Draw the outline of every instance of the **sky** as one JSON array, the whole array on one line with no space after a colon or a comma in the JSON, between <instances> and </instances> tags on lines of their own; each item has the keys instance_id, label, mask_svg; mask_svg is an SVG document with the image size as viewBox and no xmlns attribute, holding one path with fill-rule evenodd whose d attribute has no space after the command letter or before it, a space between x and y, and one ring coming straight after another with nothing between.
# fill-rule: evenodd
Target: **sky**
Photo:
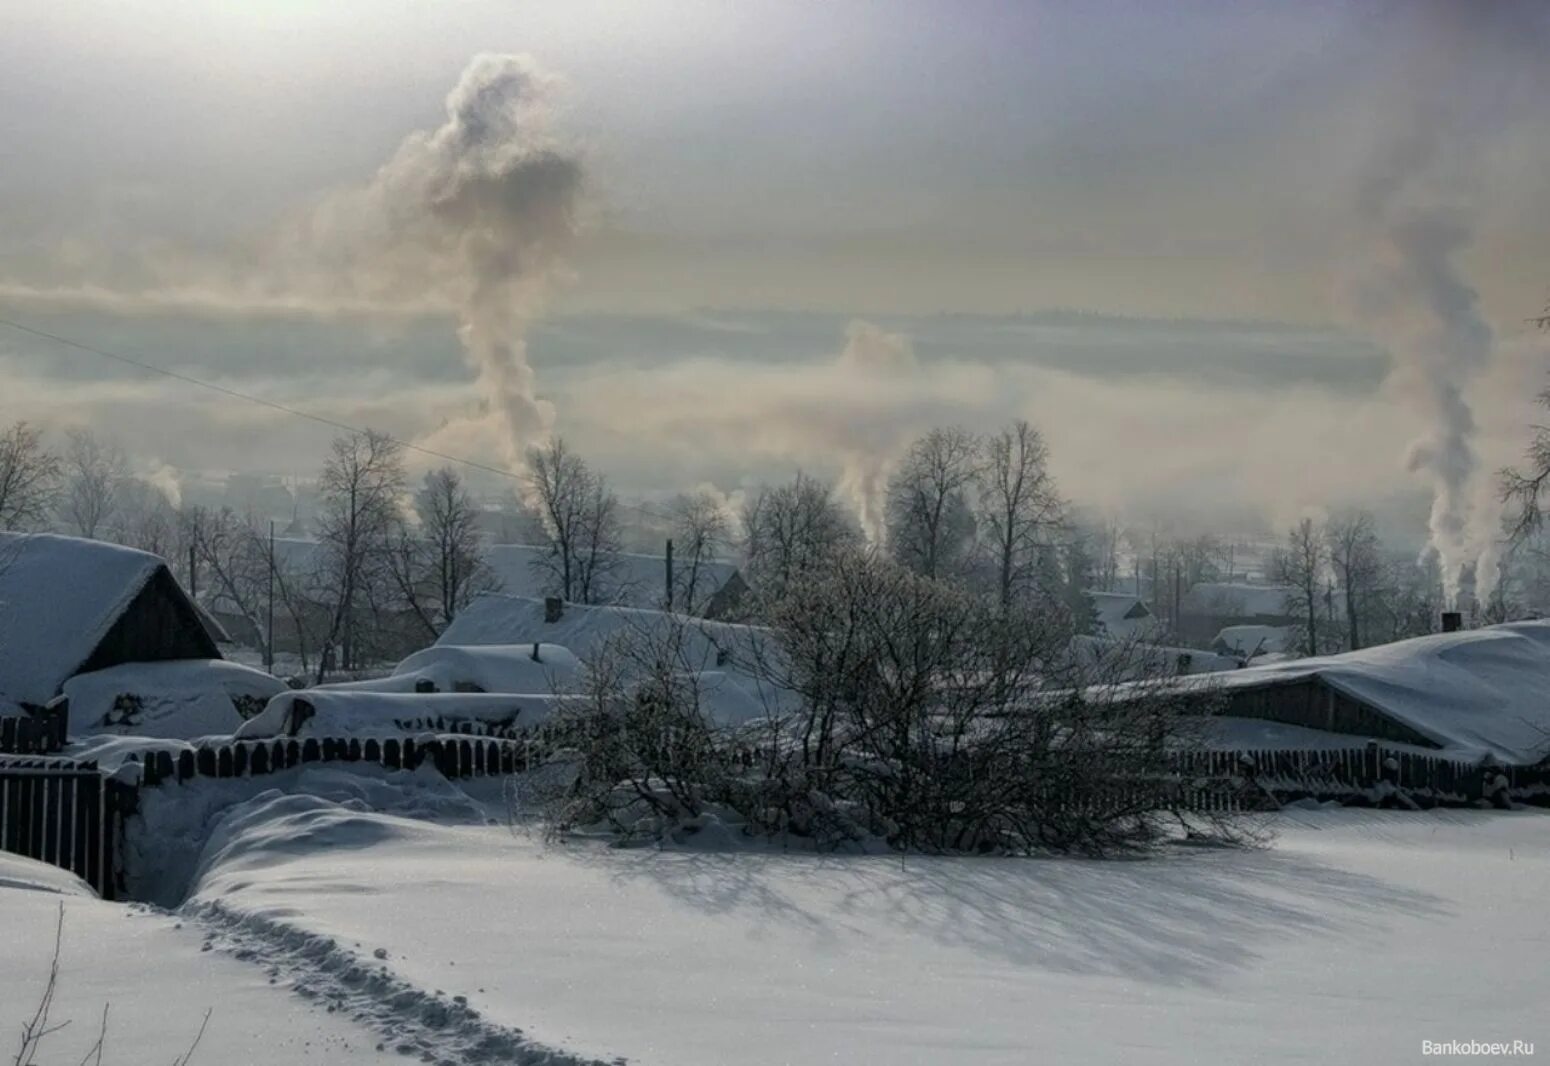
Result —
<instances>
[{"instance_id":1,"label":"sky","mask_svg":"<svg viewBox=\"0 0 1550 1066\"><path fill-rule=\"evenodd\" d=\"M1046 432L1066 494L1100 509L1246 512L1275 525L1309 509L1386 499L1424 525L1427 495L1447 495L1412 443L1439 438L1473 457L1468 483L1445 488L1483 500L1485 473L1520 452L1546 365L1546 339L1529 325L1550 288L1550 83L1543 70L1549 11L1532 3L1429 2L703 3L57 2L0 1L0 315L356 425L369 423L480 461L512 466L532 440L562 432L629 490L650 496L705 482L729 493L802 466L859 484L932 421L984 426L1028 416ZM148 464L293 473L316 466L327 431L0 328L0 419L102 427ZM523 88L509 143L459 151L447 96L486 77ZM555 202L490 205L476 183L542 151L568 166ZM500 275L495 322L466 237L476 230L522 246ZM470 216L407 219L405 203L472 174ZM1447 319L1438 336L1489 335L1478 356L1429 352L1428 315ZM1413 215L1461 236L1418 250L1401 240ZM1474 424L1438 428L1440 397L1466 399ZM1447 307L1427 281L1439 273L1471 295Z\"/></svg>"}]
</instances>

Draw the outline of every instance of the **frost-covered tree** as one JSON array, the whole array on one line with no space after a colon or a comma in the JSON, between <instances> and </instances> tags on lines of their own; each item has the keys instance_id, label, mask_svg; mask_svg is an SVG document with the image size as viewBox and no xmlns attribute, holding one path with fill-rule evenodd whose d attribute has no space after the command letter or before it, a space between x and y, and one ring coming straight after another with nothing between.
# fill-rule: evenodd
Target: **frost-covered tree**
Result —
<instances>
[{"instance_id":1,"label":"frost-covered tree","mask_svg":"<svg viewBox=\"0 0 1550 1066\"><path fill-rule=\"evenodd\" d=\"M751 587L769 603L780 598L795 578L825 565L837 555L858 547L862 538L856 520L835 498L831 484L799 472L793 480L780 486L762 487L745 503L742 518L745 541L746 570Z\"/></svg>"}]
</instances>

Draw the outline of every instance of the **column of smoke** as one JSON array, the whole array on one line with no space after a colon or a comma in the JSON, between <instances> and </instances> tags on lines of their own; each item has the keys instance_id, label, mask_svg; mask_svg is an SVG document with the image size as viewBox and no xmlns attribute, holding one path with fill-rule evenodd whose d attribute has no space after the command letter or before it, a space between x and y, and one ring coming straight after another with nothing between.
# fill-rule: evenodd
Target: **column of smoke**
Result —
<instances>
[{"instance_id":1,"label":"column of smoke","mask_svg":"<svg viewBox=\"0 0 1550 1066\"><path fill-rule=\"evenodd\" d=\"M1468 399L1470 384L1492 359L1493 333L1479 311L1477 294L1462 278L1457 259L1473 240L1478 161L1486 132L1499 126L1517 85L1517 33L1537 20L1522 4L1425 3L1391 10L1396 20L1388 83L1381 86L1375 152L1356 201L1357 232L1368 245L1371 267L1352 292L1358 319L1392 355L1390 388L1424 420L1426 428L1409 449L1406 466L1430 485L1429 549L1439 557L1447 605L1456 606L1463 581L1474 575L1476 596L1487 598L1496 579L1495 548L1500 513L1478 483L1484 475L1476 446L1477 422Z\"/></svg>"},{"instance_id":2,"label":"column of smoke","mask_svg":"<svg viewBox=\"0 0 1550 1066\"><path fill-rule=\"evenodd\" d=\"M279 235L268 252L302 276L301 285L375 303L440 303L456 309L462 346L477 375L481 409L475 416L457 419L437 431L432 442L447 447L487 448L492 430L508 464L520 468L527 447L544 439L553 427L554 408L538 396L525 342L526 331L574 244L584 183L582 162L552 134L550 120L554 81L526 57L483 54L470 63L446 99L446 120L436 128L412 133L366 185L335 194Z\"/></svg>"},{"instance_id":3,"label":"column of smoke","mask_svg":"<svg viewBox=\"0 0 1550 1066\"><path fill-rule=\"evenodd\" d=\"M886 536L886 497L889 466L900 445L898 437L903 431L891 411L880 424L862 417L849 417L836 447L842 464L837 488L854 506L862 530L870 543L881 546ZM871 323L858 320L848 326L845 346L835 363L853 381L852 386L863 393L860 403L865 404L867 392L876 393L917 368L913 348L907 336L886 331Z\"/></svg>"}]
</instances>

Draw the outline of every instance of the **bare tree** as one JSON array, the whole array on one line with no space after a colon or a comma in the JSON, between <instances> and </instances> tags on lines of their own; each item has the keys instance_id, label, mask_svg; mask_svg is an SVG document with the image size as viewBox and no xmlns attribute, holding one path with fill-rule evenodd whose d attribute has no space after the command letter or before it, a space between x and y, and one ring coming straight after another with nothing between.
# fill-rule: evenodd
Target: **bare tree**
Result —
<instances>
[{"instance_id":1,"label":"bare tree","mask_svg":"<svg viewBox=\"0 0 1550 1066\"><path fill-rule=\"evenodd\" d=\"M1272 573L1276 581L1291 587L1288 599L1288 610L1302 616L1306 655L1318 655L1322 649L1318 631L1318 610L1321 588L1328 562L1327 544L1318 527L1307 517L1288 531L1285 547L1277 551L1272 560Z\"/></svg>"},{"instance_id":2,"label":"bare tree","mask_svg":"<svg viewBox=\"0 0 1550 1066\"><path fill-rule=\"evenodd\" d=\"M577 598L584 603L605 603L616 591L614 579L619 566L622 548L619 500L602 475L594 475L585 499L578 531L576 582Z\"/></svg>"},{"instance_id":3,"label":"bare tree","mask_svg":"<svg viewBox=\"0 0 1550 1066\"><path fill-rule=\"evenodd\" d=\"M1526 455L1527 469L1505 468L1498 474L1500 494L1507 511L1505 522L1509 542L1520 541L1538 532L1544 526L1544 511L1541 501L1546 484L1550 482L1550 426L1536 424ZM1539 393L1538 402L1542 406L1550 409L1550 388ZM1542 326L1548 320L1539 320Z\"/></svg>"},{"instance_id":4,"label":"bare tree","mask_svg":"<svg viewBox=\"0 0 1550 1066\"><path fill-rule=\"evenodd\" d=\"M745 505L742 518L744 530L747 570L752 588L768 600L778 599L796 577L828 563L835 555L860 545L861 534L854 518L835 500L832 485L799 472L791 482L775 487L762 487Z\"/></svg>"},{"instance_id":5,"label":"bare tree","mask_svg":"<svg viewBox=\"0 0 1550 1066\"><path fill-rule=\"evenodd\" d=\"M533 564L549 576L556 590L564 599L582 602L599 602L608 593L608 579L617 566L619 549L619 503L604 479L566 445L562 437L555 437L547 444L529 451L530 486L547 541L548 555Z\"/></svg>"},{"instance_id":6,"label":"bare tree","mask_svg":"<svg viewBox=\"0 0 1550 1066\"><path fill-rule=\"evenodd\" d=\"M113 542L155 554L174 563L181 547L177 511L164 492L140 478L126 477L117 484L114 504L106 522L105 536Z\"/></svg>"},{"instance_id":7,"label":"bare tree","mask_svg":"<svg viewBox=\"0 0 1550 1066\"><path fill-rule=\"evenodd\" d=\"M26 531L46 523L58 489L62 466L60 459L43 447L41 431L23 421L19 421L0 434L0 529Z\"/></svg>"},{"instance_id":8,"label":"bare tree","mask_svg":"<svg viewBox=\"0 0 1550 1066\"><path fill-rule=\"evenodd\" d=\"M1175 691L1152 691L1143 683L1121 688L1110 677L1062 663L1070 632L1054 612L1015 600L1005 607L871 555L856 555L839 565L801 575L770 614L778 651L760 662L774 688L794 694L796 707L766 747L755 823L771 830L794 830L824 838L880 833L895 847L930 851L1072 849L1103 853L1153 840L1172 805L1167 761L1187 726L1186 706Z\"/></svg>"},{"instance_id":9,"label":"bare tree","mask_svg":"<svg viewBox=\"0 0 1550 1066\"><path fill-rule=\"evenodd\" d=\"M679 495L670 506L671 523L670 528L675 550L673 605L686 613L698 613L714 588L708 573L709 564L718 558L726 548L729 535L729 519L719 500L709 492Z\"/></svg>"},{"instance_id":10,"label":"bare tree","mask_svg":"<svg viewBox=\"0 0 1550 1066\"><path fill-rule=\"evenodd\" d=\"M330 618L316 677L321 683L337 654L338 666L347 669L359 666L358 622L362 611L379 602L393 531L398 527L405 484L401 444L385 435L370 431L335 438L319 479L319 581L330 607Z\"/></svg>"},{"instance_id":11,"label":"bare tree","mask_svg":"<svg viewBox=\"0 0 1550 1066\"><path fill-rule=\"evenodd\" d=\"M1348 646L1352 651L1362 647L1363 621L1368 614L1382 571L1380 548L1371 513L1356 511L1332 517L1326 522L1324 530L1330 564L1343 596Z\"/></svg>"},{"instance_id":12,"label":"bare tree","mask_svg":"<svg viewBox=\"0 0 1550 1066\"><path fill-rule=\"evenodd\" d=\"M912 443L888 483L886 505L889 551L898 562L931 579L958 575L967 560L975 525L970 493L979 472L981 457L980 443L972 434L957 428L935 428Z\"/></svg>"},{"instance_id":13,"label":"bare tree","mask_svg":"<svg viewBox=\"0 0 1550 1066\"><path fill-rule=\"evenodd\" d=\"M494 576L484 559L479 530L481 512L458 473L449 466L428 472L413 501L418 527L400 521L393 543L392 575L409 609L433 637L440 634L461 609L479 593L495 586Z\"/></svg>"},{"instance_id":14,"label":"bare tree","mask_svg":"<svg viewBox=\"0 0 1550 1066\"><path fill-rule=\"evenodd\" d=\"M121 449L86 430L70 432L64 459L65 489L60 501L60 516L73 533L96 540L117 508L120 484L128 477L128 463Z\"/></svg>"},{"instance_id":15,"label":"bare tree","mask_svg":"<svg viewBox=\"0 0 1550 1066\"><path fill-rule=\"evenodd\" d=\"M1035 585L1040 555L1048 548L1064 517L1064 503L1048 470L1048 450L1039 432L1026 421L1019 420L986 441L979 479L979 518L981 538L993 566L995 594L1003 609Z\"/></svg>"}]
</instances>

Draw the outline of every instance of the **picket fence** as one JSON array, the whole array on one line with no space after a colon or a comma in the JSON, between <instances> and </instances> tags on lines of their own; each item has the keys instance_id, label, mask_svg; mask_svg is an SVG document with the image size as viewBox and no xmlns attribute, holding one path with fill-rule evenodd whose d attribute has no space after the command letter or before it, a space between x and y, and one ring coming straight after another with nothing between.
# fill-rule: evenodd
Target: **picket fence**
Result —
<instances>
[{"instance_id":1,"label":"picket fence","mask_svg":"<svg viewBox=\"0 0 1550 1066\"><path fill-rule=\"evenodd\" d=\"M376 738L289 737L209 742L176 751L150 751L108 775L97 763L31 754L34 746L55 744L58 726L48 722L47 736L19 727L0 728L0 848L74 871L109 900L121 894L123 875L120 843L125 820L136 812L145 789L176 787L199 780L258 777L311 764L364 764L412 771L428 763L450 779L517 774L545 761L556 740L543 731L495 736L458 733ZM1206 751L1191 748L1174 753L1164 773L1171 804L1182 810L1225 813L1269 809L1301 799L1404 808L1524 803L1550 805L1550 764L1511 766L1471 762L1369 744L1335 749ZM1123 802L1135 795L1157 796L1156 781L1142 789L1118 780L1112 798L1072 798L1074 806ZM744 765L755 765L760 752L742 752Z\"/></svg>"}]
</instances>

